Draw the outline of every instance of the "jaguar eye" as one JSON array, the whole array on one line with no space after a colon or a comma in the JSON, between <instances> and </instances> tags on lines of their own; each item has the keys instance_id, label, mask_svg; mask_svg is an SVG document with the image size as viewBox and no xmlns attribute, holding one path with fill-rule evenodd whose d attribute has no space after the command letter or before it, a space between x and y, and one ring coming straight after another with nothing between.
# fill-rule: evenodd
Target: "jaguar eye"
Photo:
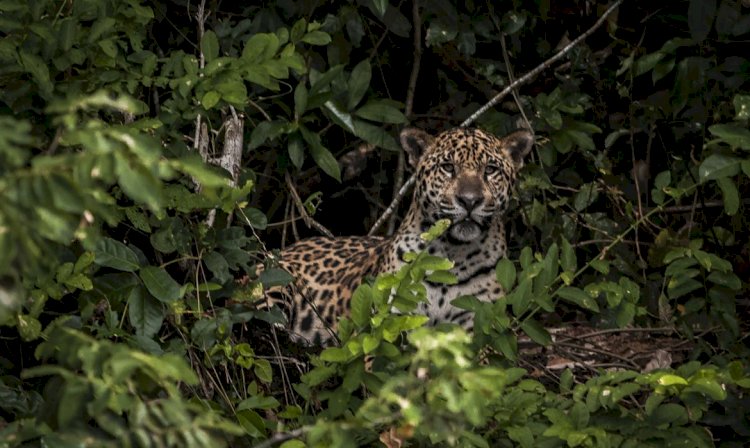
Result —
<instances>
[{"instance_id":1,"label":"jaguar eye","mask_svg":"<svg viewBox=\"0 0 750 448\"><path fill-rule=\"evenodd\" d=\"M449 174L453 174L455 170L453 163L446 162L441 164L440 167L442 170Z\"/></svg>"},{"instance_id":2,"label":"jaguar eye","mask_svg":"<svg viewBox=\"0 0 750 448\"><path fill-rule=\"evenodd\" d=\"M499 167L495 165L489 165L485 167L485 175L490 175L494 174L499 171Z\"/></svg>"}]
</instances>

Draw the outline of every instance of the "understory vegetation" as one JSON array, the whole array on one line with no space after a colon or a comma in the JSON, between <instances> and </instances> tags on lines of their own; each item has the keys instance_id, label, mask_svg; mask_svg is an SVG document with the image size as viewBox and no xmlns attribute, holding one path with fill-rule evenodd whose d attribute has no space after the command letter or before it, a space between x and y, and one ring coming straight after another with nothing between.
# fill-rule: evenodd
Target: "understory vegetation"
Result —
<instances>
[{"instance_id":1,"label":"understory vegetation","mask_svg":"<svg viewBox=\"0 0 750 448\"><path fill-rule=\"evenodd\" d=\"M348 447L352 446L605 447L741 447L750 444L750 126L750 2L745 0L611 1L598 0L450 2L446 0L381 0L248 2L211 0L2 0L0 8L0 446ZM473 334L449 325L430 327L413 311L426 296L422 280L450 281L450 261L415 252L401 271L369 279L354 293L350 316L339 323L338 347L298 347L280 328L282 313L254 309L265 288L290 283L290 275L273 264L279 249L305 236L367 234L410 176L397 137L403 126L415 126L435 133L464 123L501 135L521 127L532 129L538 142L519 179L507 221L510 257L497 265L496 276L508 294L491 304L461 296L456 304L476 312ZM562 51L566 53L483 112L472 115L514 81ZM408 193L374 233L389 235L409 203ZM439 225L423 236L429 240L445 230ZM570 48L568 44L590 29L590 36Z\"/></svg>"}]
</instances>

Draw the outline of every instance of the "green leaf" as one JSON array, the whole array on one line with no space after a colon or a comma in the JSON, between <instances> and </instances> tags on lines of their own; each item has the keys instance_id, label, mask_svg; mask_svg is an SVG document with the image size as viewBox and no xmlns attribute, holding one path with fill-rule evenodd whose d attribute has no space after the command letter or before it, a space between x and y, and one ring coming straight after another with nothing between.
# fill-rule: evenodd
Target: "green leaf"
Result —
<instances>
[{"instance_id":1,"label":"green leaf","mask_svg":"<svg viewBox=\"0 0 750 448\"><path fill-rule=\"evenodd\" d=\"M580 212L582 211L595 202L598 197L599 193L596 184L592 182L593 183L588 183L582 186L579 192L575 196L573 201L573 205L576 211Z\"/></svg>"},{"instance_id":2,"label":"green leaf","mask_svg":"<svg viewBox=\"0 0 750 448\"><path fill-rule=\"evenodd\" d=\"M241 58L244 62L252 64L259 64L273 57L276 53L280 45L279 39L275 34L265 33L259 33L253 35L245 44Z\"/></svg>"},{"instance_id":3,"label":"green leaf","mask_svg":"<svg viewBox=\"0 0 750 448\"><path fill-rule=\"evenodd\" d=\"M103 238L95 244L93 251L95 258L94 262L99 265L116 269L122 271L133 272L140 268L138 258L134 251L129 248L124 244L110 238Z\"/></svg>"},{"instance_id":4,"label":"green leaf","mask_svg":"<svg viewBox=\"0 0 750 448\"><path fill-rule=\"evenodd\" d=\"M494 348L502 353L508 360L513 361L517 360L517 340L515 335L509 331L505 331L493 337L491 343Z\"/></svg>"},{"instance_id":5,"label":"green leaf","mask_svg":"<svg viewBox=\"0 0 750 448\"><path fill-rule=\"evenodd\" d=\"M595 312L599 312L599 308L597 302L588 294L579 288L575 287L562 287L557 293L560 297L570 302Z\"/></svg>"},{"instance_id":6,"label":"green leaf","mask_svg":"<svg viewBox=\"0 0 750 448\"><path fill-rule=\"evenodd\" d=\"M733 104L735 108L735 120L746 120L750 119L750 95L736 94L733 100ZM708 129L711 130L711 128Z\"/></svg>"},{"instance_id":7,"label":"green leaf","mask_svg":"<svg viewBox=\"0 0 750 448\"><path fill-rule=\"evenodd\" d=\"M516 33L521 30L526 22L527 18L526 14L522 12L520 13L514 10L510 10L503 15L502 22L502 27L503 33L507 35L511 35Z\"/></svg>"},{"instance_id":8,"label":"green leaf","mask_svg":"<svg viewBox=\"0 0 750 448\"><path fill-rule=\"evenodd\" d=\"M365 59L355 66L349 79L348 99L347 104L349 110L353 110L361 100L369 87L371 79L371 67L369 60Z\"/></svg>"},{"instance_id":9,"label":"green leaf","mask_svg":"<svg viewBox=\"0 0 750 448\"><path fill-rule=\"evenodd\" d=\"M161 302L168 303L172 302L180 298L181 294L181 289L179 284L162 268L154 266L146 266L140 269L139 275L145 286L152 295Z\"/></svg>"},{"instance_id":10,"label":"green leaf","mask_svg":"<svg viewBox=\"0 0 750 448\"><path fill-rule=\"evenodd\" d=\"M263 285L267 289L276 286L284 286L294 281L294 277L283 269L279 268L271 268L263 271L259 276L259 280Z\"/></svg>"},{"instance_id":11,"label":"green leaf","mask_svg":"<svg viewBox=\"0 0 750 448\"><path fill-rule=\"evenodd\" d=\"M675 58L670 58L666 60L659 62L654 68L652 72L652 83L655 84L669 74L674 68L676 64Z\"/></svg>"},{"instance_id":12,"label":"green leaf","mask_svg":"<svg viewBox=\"0 0 750 448\"><path fill-rule=\"evenodd\" d=\"M456 275L448 271L435 271L426 276L425 280L431 283L451 285L457 285L458 279Z\"/></svg>"},{"instance_id":13,"label":"green leaf","mask_svg":"<svg viewBox=\"0 0 750 448\"><path fill-rule=\"evenodd\" d=\"M724 141L734 148L741 148L745 150L750 150L750 131L749 129L732 124L717 124L709 127L710 132ZM744 105L746 108L750 106Z\"/></svg>"},{"instance_id":14,"label":"green leaf","mask_svg":"<svg viewBox=\"0 0 750 448\"><path fill-rule=\"evenodd\" d=\"M336 347L328 347L321 353L320 358L325 361L330 362L338 363L347 362L355 356L346 348Z\"/></svg>"},{"instance_id":15,"label":"green leaf","mask_svg":"<svg viewBox=\"0 0 750 448\"><path fill-rule=\"evenodd\" d=\"M164 311L163 306L148 293L146 289L141 286L137 286L131 290L128 299L128 316L130 324L135 330L136 335L148 338L152 338L157 334L161 327L164 316Z\"/></svg>"},{"instance_id":16,"label":"green leaf","mask_svg":"<svg viewBox=\"0 0 750 448\"><path fill-rule=\"evenodd\" d=\"M379 16L379 18L383 19L387 10L389 4L388 0L371 0L372 4L372 8L375 13Z\"/></svg>"},{"instance_id":17,"label":"green leaf","mask_svg":"<svg viewBox=\"0 0 750 448\"><path fill-rule=\"evenodd\" d=\"M273 409L278 407L280 403L277 399L271 396L266 396L258 394L257 395L253 395L237 404L236 410L255 409Z\"/></svg>"},{"instance_id":18,"label":"green leaf","mask_svg":"<svg viewBox=\"0 0 750 448\"><path fill-rule=\"evenodd\" d=\"M247 101L247 89L244 81L238 77L230 77L225 79L221 82L212 86L221 94L221 98L227 102L239 107L243 107Z\"/></svg>"},{"instance_id":19,"label":"green leaf","mask_svg":"<svg viewBox=\"0 0 750 448\"><path fill-rule=\"evenodd\" d=\"M265 214L260 210L256 208L252 207L245 207L243 211L247 219L249 225L258 230L265 230L268 224L268 220Z\"/></svg>"},{"instance_id":20,"label":"green leaf","mask_svg":"<svg viewBox=\"0 0 750 448\"><path fill-rule=\"evenodd\" d=\"M497 280L505 291L510 291L514 284L515 284L517 272L515 265L512 261L506 258L503 258L497 263L495 272Z\"/></svg>"},{"instance_id":21,"label":"green leaf","mask_svg":"<svg viewBox=\"0 0 750 448\"><path fill-rule=\"evenodd\" d=\"M559 247L556 242L551 244L542 262L542 268L534 281L534 292L541 295L541 293L551 286L557 276L559 268Z\"/></svg>"},{"instance_id":22,"label":"green leaf","mask_svg":"<svg viewBox=\"0 0 750 448\"><path fill-rule=\"evenodd\" d=\"M393 151L400 151L401 149L399 145L391 135L380 127L374 125L360 120L356 120L353 122L354 130L354 135L378 147L384 148Z\"/></svg>"},{"instance_id":23,"label":"green leaf","mask_svg":"<svg viewBox=\"0 0 750 448\"><path fill-rule=\"evenodd\" d=\"M386 123L402 124L408 122L405 116L401 111L394 107L386 101L371 100L354 112L355 116L377 122Z\"/></svg>"},{"instance_id":24,"label":"green leaf","mask_svg":"<svg viewBox=\"0 0 750 448\"><path fill-rule=\"evenodd\" d=\"M715 401L720 401L725 400L727 396L727 392L724 387L715 380L707 378L696 378L695 380L691 379L689 390L695 390L709 397Z\"/></svg>"},{"instance_id":25,"label":"green leaf","mask_svg":"<svg viewBox=\"0 0 750 448\"><path fill-rule=\"evenodd\" d=\"M255 149L263 145L266 141L271 140L288 131L289 123L281 120L275 121L265 121L261 122L253 129L248 146L249 149Z\"/></svg>"},{"instance_id":26,"label":"green leaf","mask_svg":"<svg viewBox=\"0 0 750 448\"><path fill-rule=\"evenodd\" d=\"M225 257L220 253L216 251L211 251L203 256L203 261L208 269L214 276L217 281L223 283L231 279L230 267Z\"/></svg>"},{"instance_id":27,"label":"green leaf","mask_svg":"<svg viewBox=\"0 0 750 448\"><path fill-rule=\"evenodd\" d=\"M331 42L331 38L329 34L323 31L316 30L308 33L301 39L301 41L312 45L317 45L322 46L327 45Z\"/></svg>"},{"instance_id":28,"label":"green leaf","mask_svg":"<svg viewBox=\"0 0 750 448\"><path fill-rule=\"evenodd\" d=\"M740 200L739 192L733 180L728 177L716 179L716 181L722 191L725 211L728 215L732 216L736 214L739 208Z\"/></svg>"},{"instance_id":29,"label":"green leaf","mask_svg":"<svg viewBox=\"0 0 750 448\"><path fill-rule=\"evenodd\" d=\"M733 176L739 173L741 160L735 157L715 153L707 157L701 164L699 168L699 176L701 181L712 180Z\"/></svg>"},{"instance_id":30,"label":"green leaf","mask_svg":"<svg viewBox=\"0 0 750 448\"><path fill-rule=\"evenodd\" d=\"M521 329L535 342L541 345L546 346L550 345L552 341L550 336L546 329L537 321L532 319L526 319L521 325Z\"/></svg>"},{"instance_id":31,"label":"green leaf","mask_svg":"<svg viewBox=\"0 0 750 448\"><path fill-rule=\"evenodd\" d=\"M310 75L310 80L311 86L310 91L310 95L317 95L329 88L330 84L344 72L344 65L339 64L332 67L325 73L321 74L314 70L311 70Z\"/></svg>"},{"instance_id":32,"label":"green leaf","mask_svg":"<svg viewBox=\"0 0 750 448\"><path fill-rule=\"evenodd\" d=\"M638 76L647 72L653 69L657 64L665 55L665 54L659 51L653 53L647 54L640 58L636 60L633 66L634 70L634 76Z\"/></svg>"},{"instance_id":33,"label":"green leaf","mask_svg":"<svg viewBox=\"0 0 750 448\"><path fill-rule=\"evenodd\" d=\"M703 283L692 278L679 277L669 280L667 291L670 298L675 299L686 295L691 292L703 287Z\"/></svg>"},{"instance_id":34,"label":"green leaf","mask_svg":"<svg viewBox=\"0 0 750 448\"><path fill-rule=\"evenodd\" d=\"M354 123L351 115L342 109L336 102L332 101L326 101L324 104L325 110L328 110L331 114L330 116L333 121L340 126L351 133L357 135L354 125Z\"/></svg>"},{"instance_id":35,"label":"green leaf","mask_svg":"<svg viewBox=\"0 0 750 448\"><path fill-rule=\"evenodd\" d=\"M201 100L201 103L205 109L209 110L218 103L221 98L221 94L214 90L210 90L204 94Z\"/></svg>"},{"instance_id":36,"label":"green leaf","mask_svg":"<svg viewBox=\"0 0 750 448\"><path fill-rule=\"evenodd\" d=\"M446 270L450 269L454 267L454 262L445 258L426 254L422 253L413 264L413 267L418 267L426 271L433 270Z\"/></svg>"},{"instance_id":37,"label":"green leaf","mask_svg":"<svg viewBox=\"0 0 750 448\"><path fill-rule=\"evenodd\" d=\"M219 56L219 44L218 39L216 35L212 30L207 30L209 31L205 31L200 43L200 47L206 62L211 62Z\"/></svg>"},{"instance_id":38,"label":"green leaf","mask_svg":"<svg viewBox=\"0 0 750 448\"><path fill-rule=\"evenodd\" d=\"M242 427L246 434L252 438L257 439L265 436L265 425L262 417L256 412L252 410L246 409L245 410L237 411L236 416L238 424Z\"/></svg>"},{"instance_id":39,"label":"green leaf","mask_svg":"<svg viewBox=\"0 0 750 448\"><path fill-rule=\"evenodd\" d=\"M300 18L295 22L290 31L290 37L289 35L290 40L294 43L300 40L306 31L307 25L305 18Z\"/></svg>"},{"instance_id":40,"label":"green leaf","mask_svg":"<svg viewBox=\"0 0 750 448\"><path fill-rule=\"evenodd\" d=\"M370 319L372 304L372 288L366 284L361 284L353 293L351 301L351 318L355 325L359 327L364 327Z\"/></svg>"},{"instance_id":41,"label":"green leaf","mask_svg":"<svg viewBox=\"0 0 750 448\"><path fill-rule=\"evenodd\" d=\"M327 149L321 144L319 135L310 131L305 127L301 125L300 130L304 139L308 144L312 156L317 165L327 174L340 182L341 181L340 168L336 160L328 149Z\"/></svg>"},{"instance_id":42,"label":"green leaf","mask_svg":"<svg viewBox=\"0 0 750 448\"><path fill-rule=\"evenodd\" d=\"M627 135L631 132L627 129L620 129L614 131L606 136L605 141L605 149L611 148L614 144L622 135Z\"/></svg>"},{"instance_id":43,"label":"green leaf","mask_svg":"<svg viewBox=\"0 0 750 448\"><path fill-rule=\"evenodd\" d=\"M687 13L688 25L691 36L696 43L704 40L708 35L712 27L716 12L717 7L716 0L690 0Z\"/></svg>"},{"instance_id":44,"label":"green leaf","mask_svg":"<svg viewBox=\"0 0 750 448\"><path fill-rule=\"evenodd\" d=\"M161 207L162 197L162 185L156 177L142 165L138 163L131 164L123 155L116 156L116 170L119 184L124 192L134 200L147 206L152 210L157 210Z\"/></svg>"},{"instance_id":45,"label":"green leaf","mask_svg":"<svg viewBox=\"0 0 750 448\"><path fill-rule=\"evenodd\" d=\"M306 87L303 82L299 82L295 88L294 95L295 117L298 119L302 116L307 109L308 96L308 92Z\"/></svg>"},{"instance_id":46,"label":"green leaf","mask_svg":"<svg viewBox=\"0 0 750 448\"><path fill-rule=\"evenodd\" d=\"M72 275L64 281L64 284L72 288L79 289L85 291L89 291L93 289L93 285L91 279L85 275L80 273Z\"/></svg>"},{"instance_id":47,"label":"green leaf","mask_svg":"<svg viewBox=\"0 0 750 448\"><path fill-rule=\"evenodd\" d=\"M686 385L689 383L685 379L680 376L672 374L663 374L658 377L657 382L658 384L663 386L680 385Z\"/></svg>"},{"instance_id":48,"label":"green leaf","mask_svg":"<svg viewBox=\"0 0 750 448\"><path fill-rule=\"evenodd\" d=\"M85 251L87 252L82 253L77 260L74 265L73 272L76 273L81 273L93 263L95 259L95 254L89 251Z\"/></svg>"},{"instance_id":49,"label":"green leaf","mask_svg":"<svg viewBox=\"0 0 750 448\"><path fill-rule=\"evenodd\" d=\"M256 358L253 370L258 379L267 384L271 383L273 379L273 372L270 363L267 359L262 359Z\"/></svg>"},{"instance_id":50,"label":"green leaf","mask_svg":"<svg viewBox=\"0 0 750 448\"><path fill-rule=\"evenodd\" d=\"M433 241L445 232L451 225L451 221L447 218L443 218L434 223L428 230L420 235L421 239L427 242ZM442 269L449 269L452 267L452 263L450 266ZM444 266L448 266L445 263Z\"/></svg>"},{"instance_id":51,"label":"green leaf","mask_svg":"<svg viewBox=\"0 0 750 448\"><path fill-rule=\"evenodd\" d=\"M18 313L16 317L16 328L23 341L32 341L37 339L40 337L42 328L40 321L32 316Z\"/></svg>"},{"instance_id":52,"label":"green leaf","mask_svg":"<svg viewBox=\"0 0 750 448\"><path fill-rule=\"evenodd\" d=\"M42 96L49 97L53 90L53 85L50 79L49 71L45 62L38 56L21 49L19 52L20 63L24 70L32 75L32 77L41 90Z\"/></svg>"},{"instance_id":53,"label":"green leaf","mask_svg":"<svg viewBox=\"0 0 750 448\"><path fill-rule=\"evenodd\" d=\"M733 273L713 271L709 275L707 279L713 283L727 288L732 290L737 291L741 289L742 284L739 278Z\"/></svg>"},{"instance_id":54,"label":"green leaf","mask_svg":"<svg viewBox=\"0 0 750 448\"><path fill-rule=\"evenodd\" d=\"M189 175L195 178L200 184L204 188L229 187L230 181L227 171L209 164L203 161L199 155L190 155L182 158L170 160L171 167L181 172Z\"/></svg>"},{"instance_id":55,"label":"green leaf","mask_svg":"<svg viewBox=\"0 0 750 448\"><path fill-rule=\"evenodd\" d=\"M560 261L561 266L564 272L575 272L577 268L577 259L576 255L575 250L571 244L563 236L561 245L562 251Z\"/></svg>"},{"instance_id":56,"label":"green leaf","mask_svg":"<svg viewBox=\"0 0 750 448\"><path fill-rule=\"evenodd\" d=\"M375 350L380 344L381 340L369 334L365 334L362 341L362 347L364 354L368 354Z\"/></svg>"},{"instance_id":57,"label":"green leaf","mask_svg":"<svg viewBox=\"0 0 750 448\"><path fill-rule=\"evenodd\" d=\"M299 169L301 168L304 162L304 146L303 141L298 132L289 136L287 149L290 159L295 167Z\"/></svg>"},{"instance_id":58,"label":"green leaf","mask_svg":"<svg viewBox=\"0 0 750 448\"><path fill-rule=\"evenodd\" d=\"M294 439L296 440L289 440L281 444L279 448L304 448L307 446L304 442Z\"/></svg>"}]
</instances>

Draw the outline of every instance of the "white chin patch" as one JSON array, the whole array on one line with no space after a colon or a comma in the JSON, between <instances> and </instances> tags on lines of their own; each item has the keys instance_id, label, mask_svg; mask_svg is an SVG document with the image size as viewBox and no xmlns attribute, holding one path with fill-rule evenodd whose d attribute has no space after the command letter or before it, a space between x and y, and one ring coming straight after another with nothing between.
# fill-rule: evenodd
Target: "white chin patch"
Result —
<instances>
[{"instance_id":1,"label":"white chin patch","mask_svg":"<svg viewBox=\"0 0 750 448\"><path fill-rule=\"evenodd\" d=\"M451 236L455 239L459 241L468 242L474 240L480 236L481 232L480 228L478 224L472 221L462 221L455 224L451 227L449 231Z\"/></svg>"}]
</instances>

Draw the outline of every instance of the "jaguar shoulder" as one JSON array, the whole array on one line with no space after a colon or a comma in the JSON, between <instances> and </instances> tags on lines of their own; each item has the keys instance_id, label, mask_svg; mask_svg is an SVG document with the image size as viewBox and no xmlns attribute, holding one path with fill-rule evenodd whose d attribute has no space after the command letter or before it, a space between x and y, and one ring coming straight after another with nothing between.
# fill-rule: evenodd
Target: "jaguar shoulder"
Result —
<instances>
[{"instance_id":1,"label":"jaguar shoulder","mask_svg":"<svg viewBox=\"0 0 750 448\"><path fill-rule=\"evenodd\" d=\"M475 128L456 128L434 136L417 129L405 129L399 138L410 162L416 171L416 180L411 205L397 231L390 237L318 237L300 241L281 252L280 266L293 275L296 280L289 286L269 289L266 293L266 304L277 304L286 312L292 338L312 344L328 344L333 340L339 316L348 315L351 296L364 277L397 270L403 264L402 255L406 252L428 251L432 254L450 259L456 264L452 270L459 281L453 286L427 284L428 302L422 304L421 312L430 317L430 323L451 321L470 329L473 317L466 311L452 306L450 302L457 297L471 294L484 301L493 300L502 295L502 289L495 279L494 268L498 260L506 256L504 217L517 174L533 144L533 135L526 131L517 131L500 138ZM451 227L428 246L419 236L437 221L446 218L451 219Z\"/></svg>"}]
</instances>

